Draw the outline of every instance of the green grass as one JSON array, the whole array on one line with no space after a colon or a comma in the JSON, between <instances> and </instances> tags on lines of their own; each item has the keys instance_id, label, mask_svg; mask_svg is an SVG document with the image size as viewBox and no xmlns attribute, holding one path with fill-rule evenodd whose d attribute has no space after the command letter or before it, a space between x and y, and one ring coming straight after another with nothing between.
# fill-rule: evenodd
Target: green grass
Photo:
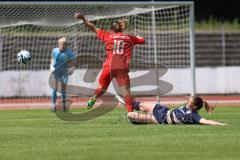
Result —
<instances>
[{"instance_id":1,"label":"green grass","mask_svg":"<svg viewBox=\"0 0 240 160\"><path fill-rule=\"evenodd\" d=\"M165 125L132 125L123 119L119 120L119 117L125 113L125 109L117 109L99 118L93 120L82 122L68 122L60 120L52 113L47 110L8 110L0 111L0 160L7 160L14 159L23 160L79 160L84 159L89 160L93 159L102 160L111 159L118 160L131 159L144 160L148 159L171 160L176 160L194 159L205 160L209 159L214 160L227 160L234 159L238 160L240 156L239 150L240 146L240 107L219 107L213 115L207 115L203 110L201 113L204 117L213 119L230 124L227 126L216 126L184 125L175 126Z\"/></svg>"}]
</instances>

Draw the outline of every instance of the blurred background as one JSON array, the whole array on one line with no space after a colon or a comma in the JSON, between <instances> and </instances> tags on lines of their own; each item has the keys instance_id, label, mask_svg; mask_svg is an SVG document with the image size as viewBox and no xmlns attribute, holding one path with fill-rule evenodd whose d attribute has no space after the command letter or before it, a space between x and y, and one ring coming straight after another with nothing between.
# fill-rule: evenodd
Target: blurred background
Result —
<instances>
[{"instance_id":1,"label":"blurred background","mask_svg":"<svg viewBox=\"0 0 240 160\"><path fill-rule=\"evenodd\" d=\"M195 20L196 42L196 66L203 67L233 66L240 65L240 46L239 42L240 38L240 14L239 7L236 1L232 0L210 0L193 0L195 8ZM162 0L165 1L188 1L186 0ZM49 0L44 0L41 2L52 2ZM58 0L58 2L64 2L64 0ZM34 2L39 0L30 0ZM78 2L78 0L70 0L74 1ZM125 1L130 2L127 0L120 0ZM145 2L152 2L146 0ZM117 1L108 1L110 2L115 2ZM145 0L137 0L139 1L143 1ZM160 0L154 0L157 1L162 1ZM104 0L106 2L109 0ZM20 1L26 1L22 0ZM96 0L94 1L100 1Z\"/></svg>"}]
</instances>

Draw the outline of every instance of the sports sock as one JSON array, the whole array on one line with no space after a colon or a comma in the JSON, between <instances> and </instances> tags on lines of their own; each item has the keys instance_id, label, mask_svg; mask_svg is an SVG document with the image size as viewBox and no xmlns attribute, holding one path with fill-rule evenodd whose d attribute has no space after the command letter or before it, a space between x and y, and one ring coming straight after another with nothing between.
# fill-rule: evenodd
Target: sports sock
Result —
<instances>
[{"instance_id":1,"label":"sports sock","mask_svg":"<svg viewBox=\"0 0 240 160\"><path fill-rule=\"evenodd\" d=\"M66 108L66 92L62 92L62 96L63 106L65 110Z\"/></svg>"},{"instance_id":2,"label":"sports sock","mask_svg":"<svg viewBox=\"0 0 240 160\"><path fill-rule=\"evenodd\" d=\"M138 110L139 112L140 108L140 102L134 102L132 103L133 105L133 109Z\"/></svg>"},{"instance_id":3,"label":"sports sock","mask_svg":"<svg viewBox=\"0 0 240 160\"><path fill-rule=\"evenodd\" d=\"M104 94L106 90L105 90L101 88L97 88L94 93L94 94L96 97L97 98Z\"/></svg>"},{"instance_id":4,"label":"sports sock","mask_svg":"<svg viewBox=\"0 0 240 160\"><path fill-rule=\"evenodd\" d=\"M125 102L126 104L125 105L127 109L128 112L133 112L133 108L132 103L133 105L132 100L132 99L131 95L127 95L126 97L125 95Z\"/></svg>"},{"instance_id":5,"label":"sports sock","mask_svg":"<svg viewBox=\"0 0 240 160\"><path fill-rule=\"evenodd\" d=\"M51 95L52 103L52 107L55 107L56 106L57 94L57 90L53 89L52 92L52 97Z\"/></svg>"}]
</instances>

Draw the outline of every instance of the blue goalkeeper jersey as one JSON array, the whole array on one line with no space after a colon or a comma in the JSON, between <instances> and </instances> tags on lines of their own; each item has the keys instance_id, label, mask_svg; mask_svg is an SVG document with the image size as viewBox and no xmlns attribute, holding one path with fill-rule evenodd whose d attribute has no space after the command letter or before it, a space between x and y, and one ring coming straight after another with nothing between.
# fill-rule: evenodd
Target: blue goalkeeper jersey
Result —
<instances>
[{"instance_id":1,"label":"blue goalkeeper jersey","mask_svg":"<svg viewBox=\"0 0 240 160\"><path fill-rule=\"evenodd\" d=\"M54 48L52 52L52 56L54 60L53 65L55 69L55 73L62 74L66 74L68 69L68 61L74 59L75 57L75 56L74 52L70 49L65 49L65 50L60 52L59 48Z\"/></svg>"}]
</instances>

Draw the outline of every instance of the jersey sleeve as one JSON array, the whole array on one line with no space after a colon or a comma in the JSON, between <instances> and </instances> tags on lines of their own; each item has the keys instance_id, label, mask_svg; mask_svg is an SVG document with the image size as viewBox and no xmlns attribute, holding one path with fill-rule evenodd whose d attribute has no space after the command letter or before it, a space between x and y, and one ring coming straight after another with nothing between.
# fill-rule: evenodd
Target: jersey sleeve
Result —
<instances>
[{"instance_id":1,"label":"jersey sleeve","mask_svg":"<svg viewBox=\"0 0 240 160\"><path fill-rule=\"evenodd\" d=\"M199 123L200 119L202 118L197 112L193 112L192 115L193 119L195 123Z\"/></svg>"},{"instance_id":2,"label":"jersey sleeve","mask_svg":"<svg viewBox=\"0 0 240 160\"><path fill-rule=\"evenodd\" d=\"M110 33L107 31L100 29L98 29L97 32L97 36L100 40L105 41L106 40Z\"/></svg>"},{"instance_id":3,"label":"jersey sleeve","mask_svg":"<svg viewBox=\"0 0 240 160\"><path fill-rule=\"evenodd\" d=\"M55 49L53 49L52 52L52 59L56 60L55 59Z\"/></svg>"},{"instance_id":4,"label":"jersey sleeve","mask_svg":"<svg viewBox=\"0 0 240 160\"><path fill-rule=\"evenodd\" d=\"M51 73L52 72L55 70L54 63L55 59L54 61L55 58L54 57L55 55L54 54L54 50L53 48L51 55L50 69Z\"/></svg>"},{"instance_id":5,"label":"jersey sleeve","mask_svg":"<svg viewBox=\"0 0 240 160\"><path fill-rule=\"evenodd\" d=\"M144 44L145 43L145 39L143 37L130 35L129 36L134 44Z\"/></svg>"}]
</instances>

